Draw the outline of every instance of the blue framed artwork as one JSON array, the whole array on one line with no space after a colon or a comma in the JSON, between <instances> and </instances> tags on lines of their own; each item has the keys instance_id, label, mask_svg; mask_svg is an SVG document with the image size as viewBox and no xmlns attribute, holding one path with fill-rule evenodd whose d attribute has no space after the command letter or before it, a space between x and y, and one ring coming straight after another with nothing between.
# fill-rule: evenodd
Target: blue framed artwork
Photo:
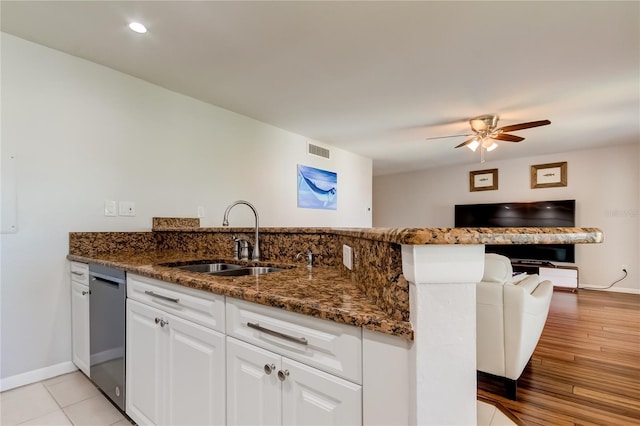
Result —
<instances>
[{"instance_id":1,"label":"blue framed artwork","mask_svg":"<svg viewBox=\"0 0 640 426\"><path fill-rule=\"evenodd\" d=\"M298 165L298 207L303 208L337 210L337 173L302 165Z\"/></svg>"}]
</instances>

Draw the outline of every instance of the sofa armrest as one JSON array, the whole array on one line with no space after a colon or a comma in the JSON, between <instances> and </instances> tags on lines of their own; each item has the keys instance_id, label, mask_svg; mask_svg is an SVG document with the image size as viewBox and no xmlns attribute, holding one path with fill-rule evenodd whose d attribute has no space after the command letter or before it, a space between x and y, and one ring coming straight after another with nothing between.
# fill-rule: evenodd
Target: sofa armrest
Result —
<instances>
[{"instance_id":1,"label":"sofa armrest","mask_svg":"<svg viewBox=\"0 0 640 426\"><path fill-rule=\"evenodd\" d=\"M528 288L520 285L505 285L504 303L505 327L506 377L517 380L536 347L546 321L553 292L553 286L550 281L546 280L536 284L535 288L532 293L528 293Z\"/></svg>"},{"instance_id":2,"label":"sofa armrest","mask_svg":"<svg viewBox=\"0 0 640 426\"><path fill-rule=\"evenodd\" d=\"M540 283L540 279L539 275L535 274L534 275L530 275L526 277L522 280L513 284L526 290L526 292L530 294L534 292Z\"/></svg>"},{"instance_id":3,"label":"sofa armrest","mask_svg":"<svg viewBox=\"0 0 640 426\"><path fill-rule=\"evenodd\" d=\"M483 282L476 284L476 350L477 370L487 373L499 376L505 376L504 319L503 284L495 282Z\"/></svg>"}]
</instances>

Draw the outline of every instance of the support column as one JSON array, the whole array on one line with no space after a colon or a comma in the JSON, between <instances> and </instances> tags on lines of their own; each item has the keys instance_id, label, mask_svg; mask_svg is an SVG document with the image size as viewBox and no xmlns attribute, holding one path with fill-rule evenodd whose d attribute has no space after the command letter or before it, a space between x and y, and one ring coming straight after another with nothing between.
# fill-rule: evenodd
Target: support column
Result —
<instances>
[{"instance_id":1,"label":"support column","mask_svg":"<svg viewBox=\"0 0 640 426\"><path fill-rule=\"evenodd\" d=\"M410 423L418 425L468 425L477 423L476 344L476 283L482 279L484 264L484 245L402 245L403 274L410 283L410 318L414 331L414 341L410 353L411 384Z\"/></svg>"}]
</instances>

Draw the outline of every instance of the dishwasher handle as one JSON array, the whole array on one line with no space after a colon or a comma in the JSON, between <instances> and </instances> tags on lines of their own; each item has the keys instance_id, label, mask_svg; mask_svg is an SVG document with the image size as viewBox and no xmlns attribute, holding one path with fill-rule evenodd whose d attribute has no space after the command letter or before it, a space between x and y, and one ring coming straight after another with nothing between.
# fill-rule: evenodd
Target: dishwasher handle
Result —
<instances>
[{"instance_id":1,"label":"dishwasher handle","mask_svg":"<svg viewBox=\"0 0 640 426\"><path fill-rule=\"evenodd\" d=\"M98 280L106 282L114 285L125 284L126 280L124 279L99 273L90 271L89 275L92 280Z\"/></svg>"}]
</instances>

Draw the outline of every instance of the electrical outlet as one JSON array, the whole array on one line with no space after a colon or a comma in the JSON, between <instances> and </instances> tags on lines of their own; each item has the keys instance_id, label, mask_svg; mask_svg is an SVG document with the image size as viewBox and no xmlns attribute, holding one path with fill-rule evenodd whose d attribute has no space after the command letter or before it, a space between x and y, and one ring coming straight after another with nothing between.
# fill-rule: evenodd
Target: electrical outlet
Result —
<instances>
[{"instance_id":1,"label":"electrical outlet","mask_svg":"<svg viewBox=\"0 0 640 426\"><path fill-rule=\"evenodd\" d=\"M122 216L135 216L135 204L134 202L126 201L120 201L119 204L119 215Z\"/></svg>"},{"instance_id":2,"label":"electrical outlet","mask_svg":"<svg viewBox=\"0 0 640 426\"><path fill-rule=\"evenodd\" d=\"M353 268L353 264L352 260L353 258L352 254L352 250L351 246L343 245L343 263L347 268L351 270Z\"/></svg>"},{"instance_id":3,"label":"electrical outlet","mask_svg":"<svg viewBox=\"0 0 640 426\"><path fill-rule=\"evenodd\" d=\"M202 218L206 216L206 211L204 206L198 206L197 209L197 216L198 218Z\"/></svg>"}]
</instances>

